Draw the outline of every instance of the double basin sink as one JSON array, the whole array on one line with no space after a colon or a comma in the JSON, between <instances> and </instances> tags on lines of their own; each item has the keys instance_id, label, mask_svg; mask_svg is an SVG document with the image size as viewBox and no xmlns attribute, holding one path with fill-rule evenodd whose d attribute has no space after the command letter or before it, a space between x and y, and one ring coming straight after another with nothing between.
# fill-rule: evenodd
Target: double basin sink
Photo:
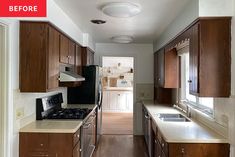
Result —
<instances>
[{"instance_id":1,"label":"double basin sink","mask_svg":"<svg viewBox=\"0 0 235 157\"><path fill-rule=\"evenodd\" d=\"M173 113L159 113L161 114L157 114L157 117L161 120L167 122L190 122L192 121L181 114Z\"/></svg>"}]
</instances>

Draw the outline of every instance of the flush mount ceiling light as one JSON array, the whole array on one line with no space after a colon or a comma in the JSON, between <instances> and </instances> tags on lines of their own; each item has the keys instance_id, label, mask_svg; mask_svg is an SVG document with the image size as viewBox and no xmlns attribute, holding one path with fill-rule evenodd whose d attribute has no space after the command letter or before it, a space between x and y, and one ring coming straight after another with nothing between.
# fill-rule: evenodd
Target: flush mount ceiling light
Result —
<instances>
[{"instance_id":1,"label":"flush mount ceiling light","mask_svg":"<svg viewBox=\"0 0 235 157\"><path fill-rule=\"evenodd\" d=\"M125 44L133 42L133 37L131 36L126 35L122 35L120 36L115 36L111 38L112 41L116 43L121 43Z\"/></svg>"},{"instance_id":2,"label":"flush mount ceiling light","mask_svg":"<svg viewBox=\"0 0 235 157\"><path fill-rule=\"evenodd\" d=\"M97 19L95 19L90 21L93 23L96 24L102 24L106 23L106 21Z\"/></svg>"},{"instance_id":3,"label":"flush mount ceiling light","mask_svg":"<svg viewBox=\"0 0 235 157\"><path fill-rule=\"evenodd\" d=\"M123 18L131 17L136 15L140 13L141 11L141 7L139 5L127 2L112 2L114 3L109 3L105 5L101 8L103 13L109 16Z\"/></svg>"}]
</instances>

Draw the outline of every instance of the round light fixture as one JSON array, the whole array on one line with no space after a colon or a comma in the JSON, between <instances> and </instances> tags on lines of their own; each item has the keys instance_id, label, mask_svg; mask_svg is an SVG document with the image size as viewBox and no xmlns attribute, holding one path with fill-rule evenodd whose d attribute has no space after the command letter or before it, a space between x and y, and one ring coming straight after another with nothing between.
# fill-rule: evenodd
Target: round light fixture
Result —
<instances>
[{"instance_id":1,"label":"round light fixture","mask_svg":"<svg viewBox=\"0 0 235 157\"><path fill-rule=\"evenodd\" d=\"M96 24L102 24L106 23L106 21L97 19L95 19L90 21L93 23Z\"/></svg>"},{"instance_id":2,"label":"round light fixture","mask_svg":"<svg viewBox=\"0 0 235 157\"><path fill-rule=\"evenodd\" d=\"M120 43L125 44L133 42L133 37L131 36L126 35L122 35L120 36L115 36L111 38L112 41L116 43Z\"/></svg>"},{"instance_id":3,"label":"round light fixture","mask_svg":"<svg viewBox=\"0 0 235 157\"><path fill-rule=\"evenodd\" d=\"M138 5L132 3L126 2L112 2L114 3L109 3L105 5L101 8L103 13L109 16L123 18L131 17L136 15L140 13L141 11L141 7Z\"/></svg>"}]
</instances>

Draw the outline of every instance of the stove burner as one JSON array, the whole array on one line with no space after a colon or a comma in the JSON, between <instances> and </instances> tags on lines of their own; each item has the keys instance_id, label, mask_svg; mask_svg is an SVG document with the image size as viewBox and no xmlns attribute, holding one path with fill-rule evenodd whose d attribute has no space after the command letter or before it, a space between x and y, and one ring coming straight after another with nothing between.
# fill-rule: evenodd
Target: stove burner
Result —
<instances>
[{"instance_id":1,"label":"stove burner","mask_svg":"<svg viewBox=\"0 0 235 157\"><path fill-rule=\"evenodd\" d=\"M82 109L74 108L69 109L65 108L61 108L61 109L53 111L53 112L49 114L46 118L49 119L84 119L91 111L91 109L85 108Z\"/></svg>"}]
</instances>

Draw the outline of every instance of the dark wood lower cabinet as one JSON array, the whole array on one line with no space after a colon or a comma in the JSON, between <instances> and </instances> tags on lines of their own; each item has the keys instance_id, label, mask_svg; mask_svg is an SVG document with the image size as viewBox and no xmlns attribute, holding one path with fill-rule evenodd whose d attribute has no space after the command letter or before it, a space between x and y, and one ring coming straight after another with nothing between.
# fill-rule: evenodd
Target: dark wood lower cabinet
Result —
<instances>
[{"instance_id":1,"label":"dark wood lower cabinet","mask_svg":"<svg viewBox=\"0 0 235 157\"><path fill-rule=\"evenodd\" d=\"M154 137L154 145L153 156L156 157L229 157L230 149L230 145L227 143L169 143L165 141L163 137L156 124L152 122L152 126L154 134L153 139Z\"/></svg>"},{"instance_id":2,"label":"dark wood lower cabinet","mask_svg":"<svg viewBox=\"0 0 235 157\"><path fill-rule=\"evenodd\" d=\"M20 133L19 146L19 157L80 157L80 131L78 130L75 134L69 133Z\"/></svg>"},{"instance_id":3,"label":"dark wood lower cabinet","mask_svg":"<svg viewBox=\"0 0 235 157\"><path fill-rule=\"evenodd\" d=\"M169 144L169 157L229 157L229 144L216 144L198 143L192 143L194 144L186 143L188 144L182 143L176 143L172 144Z\"/></svg>"}]
</instances>

